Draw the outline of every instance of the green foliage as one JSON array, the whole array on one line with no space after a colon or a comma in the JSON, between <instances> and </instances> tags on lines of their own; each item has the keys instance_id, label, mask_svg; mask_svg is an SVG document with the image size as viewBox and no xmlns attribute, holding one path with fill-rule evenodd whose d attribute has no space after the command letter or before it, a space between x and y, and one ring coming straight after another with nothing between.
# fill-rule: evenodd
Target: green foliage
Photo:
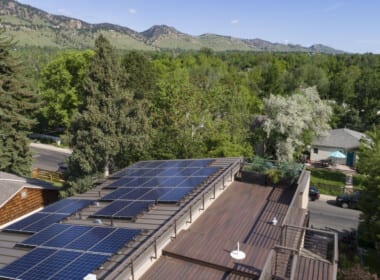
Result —
<instances>
[{"instance_id":1,"label":"green foliage","mask_svg":"<svg viewBox=\"0 0 380 280\"><path fill-rule=\"evenodd\" d=\"M116 169L123 167L138 159L144 152L147 141L148 121L146 115L145 101L134 98L134 94L126 89L126 79L109 42L102 35L95 40L96 47L95 54L90 65L88 73L84 81L83 102L70 127L70 145L73 149L73 154L69 157L68 183L76 192L83 191L80 182L89 176L96 177L100 174L108 175L109 171L112 167Z\"/></svg>"},{"instance_id":2,"label":"green foliage","mask_svg":"<svg viewBox=\"0 0 380 280\"><path fill-rule=\"evenodd\" d=\"M345 186L346 175L343 173L335 171L322 169L316 169L314 168L310 170L311 172L311 184L314 185L322 184L327 185L339 187L341 191L341 188Z\"/></svg>"},{"instance_id":3,"label":"green foliage","mask_svg":"<svg viewBox=\"0 0 380 280\"><path fill-rule=\"evenodd\" d=\"M29 176L31 171L31 162L32 158L29 148L29 143L27 136L33 124L33 120L31 119L32 113L36 106L36 99L33 92L29 91L21 75L21 69L19 61L12 54L12 50L15 46L14 42L6 36L2 28L0 31L0 121L0 170L20 175Z\"/></svg>"},{"instance_id":4,"label":"green foliage","mask_svg":"<svg viewBox=\"0 0 380 280\"><path fill-rule=\"evenodd\" d=\"M363 188L361 197L359 202L359 206L362 211L361 222L362 230L367 233L367 240L372 246L378 250L380 250L380 170L380 136L379 129L375 129L367 134L371 139L365 139L361 145L360 150L360 157L357 166L358 171L363 175L367 175L367 179L363 183Z\"/></svg>"},{"instance_id":5,"label":"green foliage","mask_svg":"<svg viewBox=\"0 0 380 280\"><path fill-rule=\"evenodd\" d=\"M40 110L40 122L45 125L43 129L46 131L66 130L70 124L71 121L79 106L83 101L83 80L87 72L88 66L90 61L93 56L93 51L69 51L58 54L43 70L42 74L41 97L42 95L43 104Z\"/></svg>"},{"instance_id":6,"label":"green foliage","mask_svg":"<svg viewBox=\"0 0 380 280\"><path fill-rule=\"evenodd\" d=\"M267 142L268 150L275 153L269 156L274 156L280 161L285 161L289 162L293 161L295 157L299 156L306 146L314 138L311 136L319 136L324 134L329 128L328 123L332 113L331 108L326 101L321 100L315 88L301 89L301 93L296 93L288 97L270 95L270 97L264 99L264 108L267 118L262 128L266 133L268 141Z\"/></svg>"}]
</instances>

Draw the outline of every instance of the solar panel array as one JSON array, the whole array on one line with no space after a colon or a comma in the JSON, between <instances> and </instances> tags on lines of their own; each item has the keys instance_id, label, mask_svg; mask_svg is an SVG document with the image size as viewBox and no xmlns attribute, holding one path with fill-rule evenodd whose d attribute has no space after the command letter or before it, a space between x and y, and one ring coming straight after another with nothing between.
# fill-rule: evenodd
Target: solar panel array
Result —
<instances>
[{"instance_id":1,"label":"solar panel array","mask_svg":"<svg viewBox=\"0 0 380 280\"><path fill-rule=\"evenodd\" d=\"M219 167L206 167L214 160L182 160L152 161L140 162L118 173L116 177L120 178L105 188L116 190L100 198L104 201L112 201L112 203L94 214L93 217L106 217L132 219L156 202L163 203L177 203L190 193L197 187L203 183L213 174L219 170Z\"/></svg>"},{"instance_id":2,"label":"solar panel array","mask_svg":"<svg viewBox=\"0 0 380 280\"><path fill-rule=\"evenodd\" d=\"M37 233L18 244L25 246L55 248L95 253L106 254L110 255L115 253L123 246L130 241L141 232L141 230L135 229L118 228L75 225L63 224L54 224Z\"/></svg>"},{"instance_id":3,"label":"solar panel array","mask_svg":"<svg viewBox=\"0 0 380 280\"><path fill-rule=\"evenodd\" d=\"M32 233L37 232L51 225L60 221L83 208L87 206L93 202L92 200L82 199L64 199L59 201L48 206L40 211L6 227L4 230L9 231L24 232L28 232Z\"/></svg>"},{"instance_id":4,"label":"solar panel array","mask_svg":"<svg viewBox=\"0 0 380 280\"><path fill-rule=\"evenodd\" d=\"M109 255L96 254L72 251L60 250L44 248L37 248L15 261L0 270L0 278L37 280L44 279L60 280L73 279L83 279L88 274L95 270L108 259Z\"/></svg>"},{"instance_id":5,"label":"solar panel array","mask_svg":"<svg viewBox=\"0 0 380 280\"><path fill-rule=\"evenodd\" d=\"M125 245L141 232L141 230L120 228L83 226L64 224L52 224L52 225L28 238L19 244L24 246L37 247L24 256L13 262L0 270L0 278L23 279L83 279L87 274L92 272L108 259L111 255L116 253L121 247Z\"/></svg>"}]
</instances>

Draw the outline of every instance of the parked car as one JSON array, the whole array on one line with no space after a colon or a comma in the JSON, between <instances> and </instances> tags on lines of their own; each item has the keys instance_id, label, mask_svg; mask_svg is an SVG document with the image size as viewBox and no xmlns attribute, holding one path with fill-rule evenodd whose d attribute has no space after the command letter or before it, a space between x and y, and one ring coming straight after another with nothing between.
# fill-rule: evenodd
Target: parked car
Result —
<instances>
[{"instance_id":1,"label":"parked car","mask_svg":"<svg viewBox=\"0 0 380 280\"><path fill-rule=\"evenodd\" d=\"M360 193L361 192L357 191L350 194L341 194L337 196L336 201L336 205L341 207L344 208L357 208L357 202L359 201L360 197Z\"/></svg>"},{"instance_id":2,"label":"parked car","mask_svg":"<svg viewBox=\"0 0 380 280\"><path fill-rule=\"evenodd\" d=\"M314 201L318 199L319 199L320 195L319 190L314 186L310 185L309 190L309 200Z\"/></svg>"}]
</instances>

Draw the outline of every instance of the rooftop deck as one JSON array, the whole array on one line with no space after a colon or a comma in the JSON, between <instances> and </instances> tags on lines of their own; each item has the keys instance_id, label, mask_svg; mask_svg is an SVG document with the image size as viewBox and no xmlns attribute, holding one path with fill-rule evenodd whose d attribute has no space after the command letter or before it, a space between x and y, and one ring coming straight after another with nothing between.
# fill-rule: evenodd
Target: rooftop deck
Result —
<instances>
[{"instance_id":1,"label":"rooftop deck","mask_svg":"<svg viewBox=\"0 0 380 280\"><path fill-rule=\"evenodd\" d=\"M240 182L234 182L202 216L187 230L180 233L174 241L163 250L164 258L157 262L141 279L168 279L172 275L181 271L182 278L190 279L196 278L200 270L205 269L210 273L214 273L213 279L225 279L226 276L231 277L239 275L250 279L259 277L272 247L280 241L281 229L281 223L286 214L290 202L293 197L295 188L280 187L276 188ZM237 241L241 244L240 248L246 253L246 258L241 261L234 261L230 256L230 252L235 249ZM278 219L278 225L274 226L271 222L274 216Z\"/></svg>"}]
</instances>

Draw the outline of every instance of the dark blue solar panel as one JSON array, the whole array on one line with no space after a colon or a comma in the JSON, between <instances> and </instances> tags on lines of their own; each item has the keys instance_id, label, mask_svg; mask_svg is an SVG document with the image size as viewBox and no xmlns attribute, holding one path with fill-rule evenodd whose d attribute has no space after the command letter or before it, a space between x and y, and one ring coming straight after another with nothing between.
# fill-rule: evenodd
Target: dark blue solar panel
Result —
<instances>
[{"instance_id":1,"label":"dark blue solar panel","mask_svg":"<svg viewBox=\"0 0 380 280\"><path fill-rule=\"evenodd\" d=\"M129 182L128 187L131 187L140 186L144 184L153 178L151 177L138 177L134 180Z\"/></svg>"},{"instance_id":2,"label":"dark blue solar panel","mask_svg":"<svg viewBox=\"0 0 380 280\"><path fill-rule=\"evenodd\" d=\"M65 214L46 214L47 216L28 226L22 229L22 231L33 232L35 232L40 231L53 224L62 220L68 216Z\"/></svg>"},{"instance_id":3,"label":"dark blue solar panel","mask_svg":"<svg viewBox=\"0 0 380 280\"><path fill-rule=\"evenodd\" d=\"M52 238L58 234L63 232L69 228L71 227L71 225L61 224L52 224L52 225L21 242L21 244L25 245L38 246Z\"/></svg>"},{"instance_id":4,"label":"dark blue solar panel","mask_svg":"<svg viewBox=\"0 0 380 280\"><path fill-rule=\"evenodd\" d=\"M156 200L160 197L173 189L174 188L157 188L153 189L139 198L139 200Z\"/></svg>"},{"instance_id":5,"label":"dark blue solar panel","mask_svg":"<svg viewBox=\"0 0 380 280\"><path fill-rule=\"evenodd\" d=\"M140 197L151 190L151 188L137 188L132 191L127 193L127 194L120 196L120 198L118 199L133 200L138 199Z\"/></svg>"},{"instance_id":6,"label":"dark blue solar panel","mask_svg":"<svg viewBox=\"0 0 380 280\"><path fill-rule=\"evenodd\" d=\"M194 176L206 176L208 177L216 172L221 168L218 167L207 167L203 168L200 168L197 172L192 175Z\"/></svg>"},{"instance_id":7,"label":"dark blue solar panel","mask_svg":"<svg viewBox=\"0 0 380 280\"><path fill-rule=\"evenodd\" d=\"M75 202L73 199L63 199L61 200L56 202L52 204L51 204L40 211L40 212L47 213L51 213L58 212L58 210L71 204Z\"/></svg>"},{"instance_id":8,"label":"dark blue solar panel","mask_svg":"<svg viewBox=\"0 0 380 280\"><path fill-rule=\"evenodd\" d=\"M119 188L116 190L102 197L102 200L114 200L118 199L122 196L134 190L135 190L136 187L132 188Z\"/></svg>"},{"instance_id":9,"label":"dark blue solar panel","mask_svg":"<svg viewBox=\"0 0 380 280\"><path fill-rule=\"evenodd\" d=\"M95 270L99 267L107 260L109 256L104 255L92 254L83 254L73 262L60 271L50 279L54 280L58 280L77 279L82 279L88 274Z\"/></svg>"},{"instance_id":10,"label":"dark blue solar panel","mask_svg":"<svg viewBox=\"0 0 380 280\"><path fill-rule=\"evenodd\" d=\"M182 199L194 189L192 188L176 188L162 196L157 200L160 202L177 202L181 200Z\"/></svg>"},{"instance_id":11,"label":"dark blue solar panel","mask_svg":"<svg viewBox=\"0 0 380 280\"><path fill-rule=\"evenodd\" d=\"M185 180L185 177L169 177L168 180L164 181L160 186L165 187L174 187L178 185Z\"/></svg>"},{"instance_id":12,"label":"dark blue solar panel","mask_svg":"<svg viewBox=\"0 0 380 280\"><path fill-rule=\"evenodd\" d=\"M109 253L112 254L116 252L123 246L127 243L133 240L133 238L141 232L141 230L131 229L116 229L112 234L107 237L97 245L90 249L90 251L97 252Z\"/></svg>"},{"instance_id":13,"label":"dark blue solar panel","mask_svg":"<svg viewBox=\"0 0 380 280\"><path fill-rule=\"evenodd\" d=\"M36 280L45 279L52 275L64 267L72 262L75 262L75 259L79 257L82 254L78 252L64 251L58 251L47 258L36 266L30 269L21 275L20 276L21 279ZM73 279L75 278L70 278Z\"/></svg>"},{"instance_id":14,"label":"dark blue solar panel","mask_svg":"<svg viewBox=\"0 0 380 280\"><path fill-rule=\"evenodd\" d=\"M189 176L193 174L199 170L199 168L182 168L179 173L180 176Z\"/></svg>"},{"instance_id":15,"label":"dark blue solar panel","mask_svg":"<svg viewBox=\"0 0 380 280\"><path fill-rule=\"evenodd\" d=\"M124 177L126 178L122 178L112 183L106 187L104 188L107 189L115 189L121 187L128 187L129 183L130 182L135 180L137 178L133 177Z\"/></svg>"},{"instance_id":16,"label":"dark blue solar panel","mask_svg":"<svg viewBox=\"0 0 380 280\"><path fill-rule=\"evenodd\" d=\"M5 228L5 230L17 231L21 231L23 228L29 226L29 225L34 223L49 215L50 214L42 213L35 213L17 222L12 224Z\"/></svg>"},{"instance_id":17,"label":"dark blue solar panel","mask_svg":"<svg viewBox=\"0 0 380 280\"><path fill-rule=\"evenodd\" d=\"M116 200L118 201L114 201L107 206L102 209L101 209L94 214L93 216L96 217L110 217L114 214L122 209L126 206L132 202L130 201L124 201Z\"/></svg>"},{"instance_id":18,"label":"dark blue solar panel","mask_svg":"<svg viewBox=\"0 0 380 280\"><path fill-rule=\"evenodd\" d=\"M62 248L86 232L92 229L92 227L88 226L73 226L69 228L69 229L58 235L46 242L41 245L45 246L50 247L55 247Z\"/></svg>"},{"instance_id":19,"label":"dark blue solar panel","mask_svg":"<svg viewBox=\"0 0 380 280\"><path fill-rule=\"evenodd\" d=\"M164 171L166 169L161 168L158 168L154 169L150 169L150 170L145 172L144 175L146 177L153 177L157 176L160 172Z\"/></svg>"},{"instance_id":20,"label":"dark blue solar panel","mask_svg":"<svg viewBox=\"0 0 380 280\"><path fill-rule=\"evenodd\" d=\"M191 161L187 160L183 160L182 162L181 160L177 166L182 167L189 167L191 163Z\"/></svg>"},{"instance_id":21,"label":"dark blue solar panel","mask_svg":"<svg viewBox=\"0 0 380 280\"><path fill-rule=\"evenodd\" d=\"M162 171L157 175L162 176L177 176L179 175L181 170L183 169L179 167L170 167L172 168L167 168Z\"/></svg>"},{"instance_id":22,"label":"dark blue solar panel","mask_svg":"<svg viewBox=\"0 0 380 280\"><path fill-rule=\"evenodd\" d=\"M141 187L154 187L162 185L162 183L168 179L170 177L155 177L153 178L149 181L142 185Z\"/></svg>"},{"instance_id":23,"label":"dark blue solar panel","mask_svg":"<svg viewBox=\"0 0 380 280\"><path fill-rule=\"evenodd\" d=\"M191 167L205 167L212 163L214 161L211 159L200 159L198 160L192 160L189 164L188 166Z\"/></svg>"},{"instance_id":24,"label":"dark blue solar panel","mask_svg":"<svg viewBox=\"0 0 380 280\"><path fill-rule=\"evenodd\" d=\"M59 213L65 213L69 215L74 213L80 210L89 205L93 202L92 200L84 199L73 199L73 203L70 204L56 211Z\"/></svg>"},{"instance_id":25,"label":"dark blue solar panel","mask_svg":"<svg viewBox=\"0 0 380 280\"><path fill-rule=\"evenodd\" d=\"M31 251L27 254L18 259L1 269L0 270L0 278L4 277L13 278L18 278L18 276L22 274L32 267L39 263L46 258L56 252L56 250L50 249L49 249L38 248ZM43 277L39 278L43 280Z\"/></svg>"},{"instance_id":26,"label":"dark blue solar panel","mask_svg":"<svg viewBox=\"0 0 380 280\"><path fill-rule=\"evenodd\" d=\"M144 166L146 168L153 168L155 169L161 167L161 166L163 163L163 161L149 161L151 162L147 162Z\"/></svg>"},{"instance_id":27,"label":"dark blue solar panel","mask_svg":"<svg viewBox=\"0 0 380 280\"><path fill-rule=\"evenodd\" d=\"M147 172L149 172L152 170L150 169L143 168L141 169L135 169L134 172L133 172L128 176L135 177L140 177L145 176L146 171Z\"/></svg>"},{"instance_id":28,"label":"dark blue solar panel","mask_svg":"<svg viewBox=\"0 0 380 280\"><path fill-rule=\"evenodd\" d=\"M83 234L65 247L65 248L79 250L85 251L94 246L113 232L115 231L115 228L99 227L94 227L90 230ZM113 253L115 252L110 252Z\"/></svg>"},{"instance_id":29,"label":"dark blue solar panel","mask_svg":"<svg viewBox=\"0 0 380 280\"><path fill-rule=\"evenodd\" d=\"M167 161L162 162L161 166L160 164L160 168L178 167L177 166L179 165L180 161L178 160L171 160Z\"/></svg>"},{"instance_id":30,"label":"dark blue solar panel","mask_svg":"<svg viewBox=\"0 0 380 280\"><path fill-rule=\"evenodd\" d=\"M188 187L194 188L198 186L208 178L206 177L188 177L180 184L176 187L182 188L183 187L187 188Z\"/></svg>"},{"instance_id":31,"label":"dark blue solar panel","mask_svg":"<svg viewBox=\"0 0 380 280\"><path fill-rule=\"evenodd\" d=\"M118 212L114 214L114 217L119 218L133 219L134 218L143 211L148 210L149 206L153 204L155 202L151 201L137 201L133 202Z\"/></svg>"}]
</instances>

